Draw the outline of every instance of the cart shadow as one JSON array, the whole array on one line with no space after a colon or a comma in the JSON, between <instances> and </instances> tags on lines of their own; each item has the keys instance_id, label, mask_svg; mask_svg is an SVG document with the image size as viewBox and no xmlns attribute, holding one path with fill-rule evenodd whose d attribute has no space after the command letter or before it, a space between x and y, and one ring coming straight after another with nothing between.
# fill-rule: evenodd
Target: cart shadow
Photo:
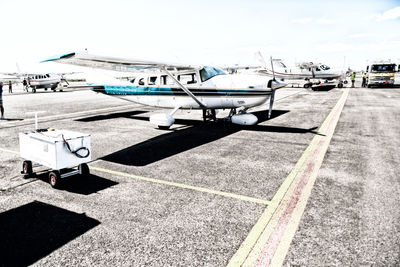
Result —
<instances>
[{"instance_id":1,"label":"cart shadow","mask_svg":"<svg viewBox=\"0 0 400 267\"><path fill-rule=\"evenodd\" d=\"M166 133L107 155L101 158L103 160L129 166L145 166L200 146L220 139L243 130L251 131L268 132L284 133L307 134L305 133L320 134L316 131L317 127L313 127L308 129L292 127L261 125L245 126L235 125L221 121L214 123L205 123L201 121L191 120L184 120L176 119L176 124L192 125L187 128L176 130L171 130ZM253 113L259 118L260 124L267 119L267 112L261 111ZM274 111L271 119L284 114L290 111Z\"/></svg>"},{"instance_id":2,"label":"cart shadow","mask_svg":"<svg viewBox=\"0 0 400 267\"><path fill-rule=\"evenodd\" d=\"M57 189L73 193L84 195L89 195L103 190L118 184L119 183L114 181L92 174L91 173L88 177L84 178L79 175L76 175L62 179ZM48 174L47 172L36 176L36 177L44 182L49 183Z\"/></svg>"},{"instance_id":3,"label":"cart shadow","mask_svg":"<svg viewBox=\"0 0 400 267\"><path fill-rule=\"evenodd\" d=\"M19 118L5 118L1 120L8 121L22 121L25 119Z\"/></svg>"},{"instance_id":4,"label":"cart shadow","mask_svg":"<svg viewBox=\"0 0 400 267\"><path fill-rule=\"evenodd\" d=\"M1 266L27 266L32 264L95 227L99 225L99 221L81 214L37 201L32 202L24 205L7 211L0 214L0 220L1 224L0 231L0 236Z\"/></svg>"}]
</instances>

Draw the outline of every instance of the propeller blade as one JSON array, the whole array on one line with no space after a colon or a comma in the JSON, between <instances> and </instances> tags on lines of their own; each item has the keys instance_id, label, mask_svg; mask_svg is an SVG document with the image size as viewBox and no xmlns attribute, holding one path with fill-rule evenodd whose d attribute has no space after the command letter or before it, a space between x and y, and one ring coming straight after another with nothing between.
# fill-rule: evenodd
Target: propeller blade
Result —
<instances>
[{"instance_id":1,"label":"propeller blade","mask_svg":"<svg viewBox=\"0 0 400 267\"><path fill-rule=\"evenodd\" d=\"M272 69L273 77L273 81L276 81L274 69L272 56L270 56L271 67Z\"/></svg>"},{"instance_id":2,"label":"propeller blade","mask_svg":"<svg viewBox=\"0 0 400 267\"><path fill-rule=\"evenodd\" d=\"M271 118L272 112L273 103L274 103L275 90L272 90L270 98L270 102L268 114L268 119Z\"/></svg>"}]
</instances>

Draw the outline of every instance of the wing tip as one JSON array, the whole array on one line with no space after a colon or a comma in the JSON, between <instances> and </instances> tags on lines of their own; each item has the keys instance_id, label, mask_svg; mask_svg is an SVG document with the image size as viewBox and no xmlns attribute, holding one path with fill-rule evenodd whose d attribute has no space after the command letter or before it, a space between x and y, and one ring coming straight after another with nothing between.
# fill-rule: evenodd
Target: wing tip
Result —
<instances>
[{"instance_id":1,"label":"wing tip","mask_svg":"<svg viewBox=\"0 0 400 267\"><path fill-rule=\"evenodd\" d=\"M48 59L41 61L39 62L41 63L53 61L64 59L66 59L74 56L77 54L74 52L70 52L72 53L68 53L52 57Z\"/></svg>"}]
</instances>

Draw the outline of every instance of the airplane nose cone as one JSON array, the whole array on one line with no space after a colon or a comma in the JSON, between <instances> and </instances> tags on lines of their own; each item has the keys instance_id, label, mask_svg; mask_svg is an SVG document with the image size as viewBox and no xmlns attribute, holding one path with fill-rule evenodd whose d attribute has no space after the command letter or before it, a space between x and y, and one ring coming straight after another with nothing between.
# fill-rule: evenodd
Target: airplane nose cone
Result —
<instances>
[{"instance_id":1,"label":"airplane nose cone","mask_svg":"<svg viewBox=\"0 0 400 267\"><path fill-rule=\"evenodd\" d=\"M271 80L268 87L269 87L274 90L277 89L284 87L288 84L286 83L275 80Z\"/></svg>"}]
</instances>

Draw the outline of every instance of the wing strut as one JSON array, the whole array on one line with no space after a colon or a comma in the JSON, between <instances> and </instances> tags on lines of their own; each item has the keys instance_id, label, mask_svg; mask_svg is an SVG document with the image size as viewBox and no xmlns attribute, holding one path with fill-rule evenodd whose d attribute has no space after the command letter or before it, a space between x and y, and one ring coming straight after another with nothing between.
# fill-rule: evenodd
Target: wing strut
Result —
<instances>
[{"instance_id":1,"label":"wing strut","mask_svg":"<svg viewBox=\"0 0 400 267\"><path fill-rule=\"evenodd\" d=\"M184 92L190 96L193 100L201 106L199 107L206 108L206 105L201 102L194 94L174 77L170 71L169 72L165 66L161 66L162 70L164 70L168 75L170 77L179 85Z\"/></svg>"}]
</instances>

